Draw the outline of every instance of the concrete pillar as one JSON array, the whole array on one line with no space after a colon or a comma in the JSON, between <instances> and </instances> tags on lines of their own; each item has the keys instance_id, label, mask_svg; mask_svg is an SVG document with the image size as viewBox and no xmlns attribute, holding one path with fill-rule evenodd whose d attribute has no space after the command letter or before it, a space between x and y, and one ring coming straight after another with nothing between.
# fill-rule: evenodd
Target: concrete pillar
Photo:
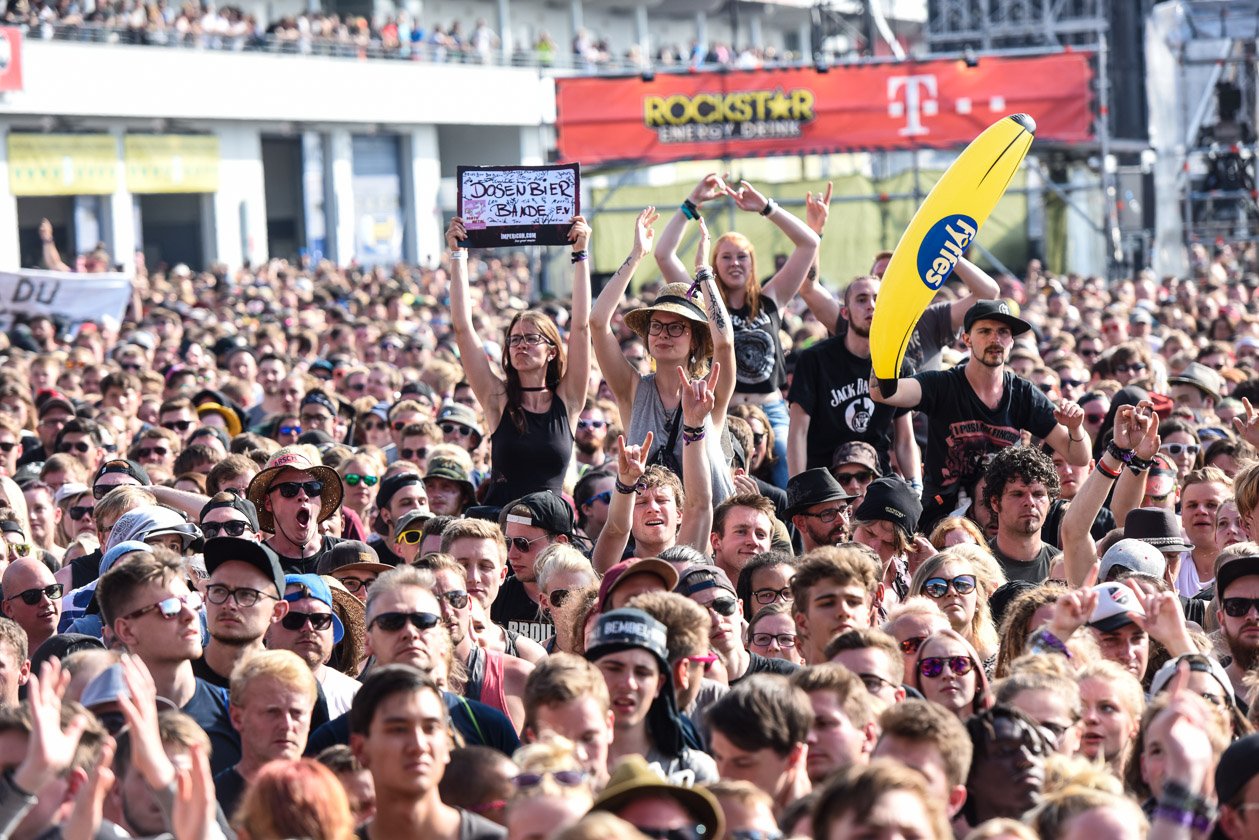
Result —
<instances>
[{"instance_id":1,"label":"concrete pillar","mask_svg":"<svg viewBox=\"0 0 1259 840\"><path fill-rule=\"evenodd\" d=\"M319 132L307 131L302 133L302 149L301 153L304 238L307 252L314 263L327 256L329 252L328 232L329 226L325 187L325 171L324 138Z\"/></svg>"},{"instance_id":2,"label":"concrete pillar","mask_svg":"<svg viewBox=\"0 0 1259 840\"><path fill-rule=\"evenodd\" d=\"M761 11L757 10L747 12L748 30L748 44L753 47L762 49L767 46L764 42L763 21L763 15Z\"/></svg>"},{"instance_id":3,"label":"concrete pillar","mask_svg":"<svg viewBox=\"0 0 1259 840\"><path fill-rule=\"evenodd\" d=\"M233 126L215 129L219 140L219 190L213 195L214 221L213 248L207 254L233 268L240 266L246 260L256 266L268 259L266 217L265 188L263 171L261 133L255 128Z\"/></svg>"},{"instance_id":4,"label":"concrete pillar","mask_svg":"<svg viewBox=\"0 0 1259 840\"><path fill-rule=\"evenodd\" d=\"M401 136L403 168L402 172L404 231L403 253L406 260L428 266L435 266L441 258L444 236L439 198L441 179L438 132L436 126L426 125L415 128Z\"/></svg>"},{"instance_id":5,"label":"concrete pillar","mask_svg":"<svg viewBox=\"0 0 1259 840\"><path fill-rule=\"evenodd\" d=\"M105 226L107 244L114 262L122 265L125 271L132 271L135 266L135 257L139 242L140 227L137 221L138 216L135 198L128 188L126 182L125 131L119 127L111 130L117 145L117 180L114 192L106 198L108 210L105 214L107 222Z\"/></svg>"},{"instance_id":6,"label":"concrete pillar","mask_svg":"<svg viewBox=\"0 0 1259 840\"><path fill-rule=\"evenodd\" d=\"M546 150L543 141L542 128L538 126L521 126L520 131L520 164L524 166L537 166L546 164Z\"/></svg>"},{"instance_id":7,"label":"concrete pillar","mask_svg":"<svg viewBox=\"0 0 1259 840\"><path fill-rule=\"evenodd\" d=\"M18 223L17 198L10 192L8 158L8 128L0 125L0 267L6 270L16 270L23 267L21 263Z\"/></svg>"},{"instance_id":8,"label":"concrete pillar","mask_svg":"<svg viewBox=\"0 0 1259 840\"><path fill-rule=\"evenodd\" d=\"M500 39L502 60L504 64L511 64L514 48L511 26L511 20L508 0L497 0L497 29Z\"/></svg>"},{"instance_id":9,"label":"concrete pillar","mask_svg":"<svg viewBox=\"0 0 1259 840\"><path fill-rule=\"evenodd\" d=\"M334 129L325 136L324 153L326 196L325 206L327 214L329 255L337 264L346 265L355 254L355 215L353 189L353 154L351 133L344 129Z\"/></svg>"},{"instance_id":10,"label":"concrete pillar","mask_svg":"<svg viewBox=\"0 0 1259 840\"><path fill-rule=\"evenodd\" d=\"M650 38L649 21L646 7L638 4L635 8L635 37L645 66L650 66L652 62L652 47Z\"/></svg>"}]
</instances>

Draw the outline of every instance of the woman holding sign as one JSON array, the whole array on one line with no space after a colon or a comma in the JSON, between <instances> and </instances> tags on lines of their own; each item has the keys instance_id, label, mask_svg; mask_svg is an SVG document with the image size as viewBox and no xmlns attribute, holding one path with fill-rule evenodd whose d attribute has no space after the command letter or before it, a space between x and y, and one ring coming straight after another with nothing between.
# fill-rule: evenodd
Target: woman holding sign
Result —
<instances>
[{"instance_id":1,"label":"woman holding sign","mask_svg":"<svg viewBox=\"0 0 1259 840\"><path fill-rule=\"evenodd\" d=\"M546 490L562 493L563 479L571 459L574 440L572 429L585 401L590 368L590 279L587 247L591 229L583 217L575 216L569 233L574 269L571 317L567 351L554 321L539 310L522 311L512 319L502 346L502 377L490 367L481 338L474 329L469 301L467 253L459 244L467 238L464 223L458 216L452 219L445 235L451 254L452 278L450 292L451 318L466 378L481 405L491 445L491 474L486 480L483 504L500 507L529 493Z\"/></svg>"},{"instance_id":2,"label":"woman holding sign","mask_svg":"<svg viewBox=\"0 0 1259 840\"><path fill-rule=\"evenodd\" d=\"M624 323L644 341L656 372L643 375L628 361L611 329L611 320L641 259L651 251L657 212L650 206L637 218L635 241L629 256L603 289L591 314L594 351L626 424L625 439L640 442L651 431L656 444L647 461L648 465L661 465L682 476L683 446L701 443L707 450L711 479L712 504L716 505L734 492L728 457L719 443L734 385L734 342L728 315L704 256L708 243L708 232L701 221L701 242L696 254L696 280L666 284L651 305L626 313ZM681 390L686 383L679 371L692 379L706 378L713 395L713 408L702 426L686 426L682 416Z\"/></svg>"},{"instance_id":3,"label":"woman holding sign","mask_svg":"<svg viewBox=\"0 0 1259 840\"><path fill-rule=\"evenodd\" d=\"M656 261L667 283L686 281L686 269L676 252L688 220L700 220L699 209L704 202L728 195L740 209L758 213L772 221L796 246L784 265L763 288L758 276L755 249L745 235L730 231L716 240L711 257L718 288L733 325L734 353L737 363L734 402L759 404L768 416L775 435L776 464L772 483L785 488L787 480L786 442L790 416L780 388L786 383L785 362L780 340L781 311L799 291L816 256L820 239L806 224L744 181L735 191L718 174L709 174L697 185L665 226L655 250ZM830 187L824 197L819 195L817 202L829 205Z\"/></svg>"}]
</instances>

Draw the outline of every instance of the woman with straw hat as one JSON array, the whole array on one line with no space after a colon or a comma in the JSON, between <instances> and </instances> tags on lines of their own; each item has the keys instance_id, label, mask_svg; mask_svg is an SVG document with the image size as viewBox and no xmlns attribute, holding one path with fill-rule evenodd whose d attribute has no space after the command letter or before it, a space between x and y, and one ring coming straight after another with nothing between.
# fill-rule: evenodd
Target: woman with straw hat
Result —
<instances>
[{"instance_id":1,"label":"woman with straw hat","mask_svg":"<svg viewBox=\"0 0 1259 840\"><path fill-rule=\"evenodd\" d=\"M643 375L625 358L610 324L618 303L623 298L638 263L651 250L657 213L651 206L638 215L634 245L629 256L605 286L591 312L593 346L601 370L616 399L621 416L627 423L625 440L636 443L645 440L648 431L653 433L656 444L648 463L664 465L680 475L684 443L702 443L707 448L712 479L712 502L715 506L734 492L728 457L723 452L719 441L734 386L734 343L730 321L710 268L703 261L709 237L701 219L701 239L696 256L696 276L693 283L667 283L650 306L641 307L625 314L624 323L644 341L656 372ZM681 413L681 390L688 379L710 377L710 362L717 361L715 381L708 381L714 396L713 408L704 426L691 429L684 425Z\"/></svg>"},{"instance_id":2,"label":"woman with straw hat","mask_svg":"<svg viewBox=\"0 0 1259 840\"><path fill-rule=\"evenodd\" d=\"M762 406L774 430L777 459L772 482L784 488L787 480L786 449L789 415L781 390L786 381L785 361L780 339L781 313L797 294L815 260L819 247L819 237L807 224L743 180L735 190L720 176L713 172L699 182L662 230L654 255L666 282L683 282L687 271L676 253L682 234L689 220L701 220L698 208L705 203L728 195L740 209L764 216L789 239L795 248L768 284L762 287L758 272L754 245L744 234L731 231L717 238L710 256L716 283L731 320L737 364L733 401L737 404L756 404ZM825 195L808 193L806 203L810 217L829 212L831 189L828 185Z\"/></svg>"}]
</instances>

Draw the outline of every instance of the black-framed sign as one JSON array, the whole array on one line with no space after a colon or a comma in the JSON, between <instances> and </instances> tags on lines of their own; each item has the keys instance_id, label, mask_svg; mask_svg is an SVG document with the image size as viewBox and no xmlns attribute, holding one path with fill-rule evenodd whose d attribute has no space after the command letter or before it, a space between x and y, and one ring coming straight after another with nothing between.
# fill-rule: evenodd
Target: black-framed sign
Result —
<instances>
[{"instance_id":1,"label":"black-framed sign","mask_svg":"<svg viewBox=\"0 0 1259 840\"><path fill-rule=\"evenodd\" d=\"M465 246L479 248L567 244L572 216L579 214L580 196L579 164L546 166L459 166L457 170L458 184L458 214L464 221L468 237Z\"/></svg>"}]
</instances>

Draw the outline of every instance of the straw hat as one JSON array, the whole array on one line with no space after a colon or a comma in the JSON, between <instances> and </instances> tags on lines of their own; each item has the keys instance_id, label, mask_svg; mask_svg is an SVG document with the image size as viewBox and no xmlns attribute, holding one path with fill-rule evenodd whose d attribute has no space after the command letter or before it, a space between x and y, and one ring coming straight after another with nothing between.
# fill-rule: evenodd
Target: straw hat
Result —
<instances>
[{"instance_id":1,"label":"straw hat","mask_svg":"<svg viewBox=\"0 0 1259 840\"><path fill-rule=\"evenodd\" d=\"M677 315L695 324L703 325L704 329L698 333L704 338L700 358L710 358L713 353L713 344L707 316L702 307L696 300L698 293L693 297L688 297L687 293L690 289L690 285L685 283L670 283L663 287L651 305L633 310L624 316L624 323L644 340L645 344L648 340L648 329L652 312L665 312Z\"/></svg>"},{"instance_id":2,"label":"straw hat","mask_svg":"<svg viewBox=\"0 0 1259 840\"><path fill-rule=\"evenodd\" d=\"M276 451L263 470L256 474L249 484L246 495L255 506L261 531L275 533L274 521L272 511L264 504L268 490L277 475L287 468L309 473L324 484L321 493L321 507L316 521L321 523L333 515L340 507L344 492L340 476L335 470L311 460L302 446L289 446Z\"/></svg>"}]
</instances>

